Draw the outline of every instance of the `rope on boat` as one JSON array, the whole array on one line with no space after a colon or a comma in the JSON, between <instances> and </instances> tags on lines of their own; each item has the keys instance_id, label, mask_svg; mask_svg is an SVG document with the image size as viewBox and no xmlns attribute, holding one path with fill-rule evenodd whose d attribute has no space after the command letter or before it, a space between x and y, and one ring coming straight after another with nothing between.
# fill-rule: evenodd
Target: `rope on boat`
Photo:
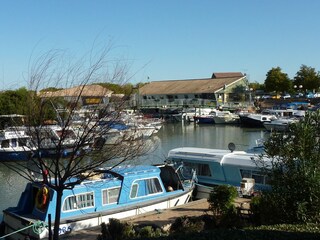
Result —
<instances>
[{"instance_id":1,"label":"rope on boat","mask_svg":"<svg viewBox=\"0 0 320 240\"><path fill-rule=\"evenodd\" d=\"M40 234L46 229L48 225L45 223L41 221L38 221L26 227L21 229L8 234L0 237L0 239L5 239L7 237L17 233L23 231L27 229L32 228L33 232L36 234Z\"/></svg>"}]
</instances>

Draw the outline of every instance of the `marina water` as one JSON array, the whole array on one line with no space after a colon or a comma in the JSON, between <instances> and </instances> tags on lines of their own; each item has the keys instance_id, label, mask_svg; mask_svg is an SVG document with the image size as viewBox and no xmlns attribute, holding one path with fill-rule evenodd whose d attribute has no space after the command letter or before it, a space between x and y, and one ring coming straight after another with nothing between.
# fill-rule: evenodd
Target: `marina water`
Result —
<instances>
[{"instance_id":1,"label":"marina water","mask_svg":"<svg viewBox=\"0 0 320 240\"><path fill-rule=\"evenodd\" d=\"M150 144L151 148L150 152L145 156L135 160L127 164L138 164L142 163L149 164L154 164L163 163L165 160L169 150L178 147L201 147L210 148L227 149L229 143L232 142L235 144L237 150L244 150L256 146L256 141L259 139L263 139L268 137L268 133L263 129L247 128L243 128L237 125L230 125L198 124L181 122L179 123L165 123L157 134L146 140L146 144ZM0 217L2 221L2 210L8 207L16 205L21 194L25 187L26 182L27 181L11 170L0 164L0 177L1 181L0 188L1 193L0 198Z\"/></svg>"}]
</instances>

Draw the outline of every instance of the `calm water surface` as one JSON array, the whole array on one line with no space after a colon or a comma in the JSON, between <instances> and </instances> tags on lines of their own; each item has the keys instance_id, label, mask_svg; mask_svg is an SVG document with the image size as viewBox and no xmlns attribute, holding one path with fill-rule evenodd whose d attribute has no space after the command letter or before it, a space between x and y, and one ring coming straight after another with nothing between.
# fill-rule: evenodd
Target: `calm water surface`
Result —
<instances>
[{"instance_id":1,"label":"calm water surface","mask_svg":"<svg viewBox=\"0 0 320 240\"><path fill-rule=\"evenodd\" d=\"M148 164L161 163L165 160L169 150L178 147L200 147L226 149L229 143L233 142L238 150L244 150L256 146L256 140L259 139L268 137L268 133L265 132L264 129L250 129L237 126L217 125L199 125L192 123L187 124L181 123L165 123L159 132L145 143L153 145L153 150L147 155L135 161L137 163L144 163ZM0 217L2 220L2 210L8 207L16 205L21 193L24 189L26 181L21 177L1 164L0 165L0 177L1 181L0 188Z\"/></svg>"}]
</instances>

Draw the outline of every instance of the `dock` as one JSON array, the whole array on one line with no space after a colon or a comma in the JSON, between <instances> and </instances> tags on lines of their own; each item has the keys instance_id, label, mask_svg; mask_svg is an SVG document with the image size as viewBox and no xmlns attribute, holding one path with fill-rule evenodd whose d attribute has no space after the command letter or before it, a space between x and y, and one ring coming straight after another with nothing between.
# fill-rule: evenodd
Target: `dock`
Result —
<instances>
[{"instance_id":1,"label":"dock","mask_svg":"<svg viewBox=\"0 0 320 240\"><path fill-rule=\"evenodd\" d=\"M186 216L199 216L211 213L207 199L199 199L201 200L192 201L186 204L180 206L167 209L163 210L157 210L136 216L132 217L121 219L121 221L136 224L152 225L156 225L166 230L170 227L170 225L174 222L176 218ZM101 234L101 226L74 232L60 237L61 239L76 240L81 240L96 239L99 234ZM237 198L235 202L236 206L245 206L250 200L243 198Z\"/></svg>"}]
</instances>

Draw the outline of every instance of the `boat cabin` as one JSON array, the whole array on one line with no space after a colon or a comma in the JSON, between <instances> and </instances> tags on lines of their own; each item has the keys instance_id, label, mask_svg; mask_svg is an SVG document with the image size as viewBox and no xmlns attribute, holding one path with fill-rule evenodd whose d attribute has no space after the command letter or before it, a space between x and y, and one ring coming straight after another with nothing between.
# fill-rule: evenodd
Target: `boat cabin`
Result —
<instances>
[{"instance_id":1,"label":"boat cabin","mask_svg":"<svg viewBox=\"0 0 320 240\"><path fill-rule=\"evenodd\" d=\"M255 187L258 189L264 189L268 187L268 178L265 173L262 172L262 166L257 166L258 162L261 163L259 155L260 154L243 151L233 151L217 149L184 147L170 150L168 154L168 160L178 165L183 163L184 167L184 175L187 176L191 173L191 169L195 170L197 175L198 183L210 186L227 184L239 187L243 178L251 178L255 180ZM270 164L269 159L263 158L263 162L267 168Z\"/></svg>"},{"instance_id":2,"label":"boat cabin","mask_svg":"<svg viewBox=\"0 0 320 240\"><path fill-rule=\"evenodd\" d=\"M85 180L71 189L64 190L62 199L60 232L62 234L94 226L98 226L103 222L108 222L110 218L123 218L143 213L157 209L162 209L172 207L183 204L189 201L192 194L193 186L187 186L182 183L177 173L173 167L168 165L154 166L121 166L110 169L100 169L96 171L96 176L90 179ZM38 221L48 223L50 214L53 223L55 218L56 200L56 192L43 182L36 182L32 183L28 183L20 198L18 205L4 210L4 221L6 228L6 233L23 228L31 223ZM36 237L42 238L48 235L48 230ZM25 232L21 235L34 234ZM70 181L76 181L80 179L70 179ZM78 177L81 179L84 175Z\"/></svg>"}]
</instances>

